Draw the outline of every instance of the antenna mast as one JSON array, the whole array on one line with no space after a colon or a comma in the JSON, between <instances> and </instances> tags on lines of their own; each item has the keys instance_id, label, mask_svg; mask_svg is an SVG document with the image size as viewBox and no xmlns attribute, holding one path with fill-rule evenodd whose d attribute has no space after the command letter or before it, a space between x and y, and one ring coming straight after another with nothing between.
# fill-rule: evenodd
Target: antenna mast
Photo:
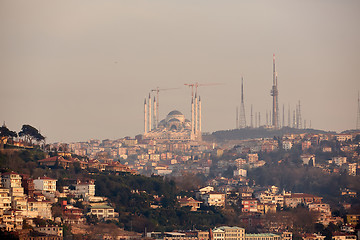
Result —
<instances>
[{"instance_id":1,"label":"antenna mast","mask_svg":"<svg viewBox=\"0 0 360 240\"><path fill-rule=\"evenodd\" d=\"M245 128L246 126L246 120L245 109L244 102L243 85L243 76L241 79L241 98L240 113L240 117L239 128Z\"/></svg>"}]
</instances>

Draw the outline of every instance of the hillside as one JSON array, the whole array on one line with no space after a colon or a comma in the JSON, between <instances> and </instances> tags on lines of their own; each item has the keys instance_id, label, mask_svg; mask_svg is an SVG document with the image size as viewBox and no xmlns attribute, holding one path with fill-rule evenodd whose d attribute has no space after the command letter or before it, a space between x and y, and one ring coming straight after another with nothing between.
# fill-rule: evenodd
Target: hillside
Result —
<instances>
[{"instance_id":1,"label":"hillside","mask_svg":"<svg viewBox=\"0 0 360 240\"><path fill-rule=\"evenodd\" d=\"M321 134L325 134L330 133L334 134L336 132L329 132L321 130L311 129L300 129L285 127L277 130L273 129L259 128L246 128L240 129L224 130L216 131L209 135L204 135L202 140L206 141L225 142L231 140L240 140L260 138L272 138L275 136L282 136L285 134L299 134L304 133Z\"/></svg>"}]
</instances>

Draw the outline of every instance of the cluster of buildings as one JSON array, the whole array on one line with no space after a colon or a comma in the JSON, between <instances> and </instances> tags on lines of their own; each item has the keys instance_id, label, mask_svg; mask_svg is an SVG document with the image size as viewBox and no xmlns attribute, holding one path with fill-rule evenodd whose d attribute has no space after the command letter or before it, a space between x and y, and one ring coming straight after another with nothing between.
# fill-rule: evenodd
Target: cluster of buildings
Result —
<instances>
[{"instance_id":1,"label":"cluster of buildings","mask_svg":"<svg viewBox=\"0 0 360 240\"><path fill-rule=\"evenodd\" d=\"M256 219L261 226L261 216L262 216L268 213L274 213L289 208L295 208L301 205L307 207L309 211L316 213L317 218L317 222L327 226L331 223L336 225L344 223L344 218L332 216L330 205L323 202L323 198L311 194L284 192L286 191L279 192L278 187L274 186L266 188L255 187L253 188L247 186L235 190L223 192L217 192L213 186L207 186L203 188L200 188L196 194L196 199L187 197L178 199L181 207L190 206L192 211L197 211L200 207L201 204L208 206L224 207L232 205L240 208L243 214L244 220ZM270 229L276 232L285 230L284 228ZM348 222L357 222L349 220Z\"/></svg>"},{"instance_id":2,"label":"cluster of buildings","mask_svg":"<svg viewBox=\"0 0 360 240\"><path fill-rule=\"evenodd\" d=\"M284 232L280 234L264 233L253 234L245 233L245 229L240 227L232 226L221 226L208 230L210 231L201 231L197 230L189 231L163 232L165 233L157 232L151 232L147 233L147 237L152 239L175 240L212 240L210 239L217 240L292 240L292 232Z\"/></svg>"},{"instance_id":3,"label":"cluster of buildings","mask_svg":"<svg viewBox=\"0 0 360 240\"><path fill-rule=\"evenodd\" d=\"M61 193L57 190L57 180L45 176L33 179L26 175L11 172L1 173L0 202L0 228L8 232L15 231L27 236L34 235L33 231L26 230L22 231L24 222L33 227L37 234L44 235L51 235L57 239L62 239L63 232L61 225L65 223L71 224L84 222L86 215L92 215L99 219L108 220L114 220L119 216L110 205L106 202L107 198L95 196L95 182L91 179L86 179L66 180L68 184L64 187ZM65 201L61 201L61 216L55 217L53 215L52 207L58 203L59 199L66 199L71 199L70 204ZM56 225L48 226L36 226L36 219L41 219L47 221L55 221ZM89 211L87 212L80 208L73 206L76 202L74 198L82 200L88 207ZM45 239L53 239L51 238L42 238Z\"/></svg>"}]
</instances>

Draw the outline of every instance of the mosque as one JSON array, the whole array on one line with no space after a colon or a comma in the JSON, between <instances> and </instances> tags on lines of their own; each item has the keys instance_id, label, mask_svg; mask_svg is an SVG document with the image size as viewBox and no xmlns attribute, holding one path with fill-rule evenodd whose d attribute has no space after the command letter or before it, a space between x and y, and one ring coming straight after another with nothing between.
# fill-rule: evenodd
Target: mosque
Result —
<instances>
[{"instance_id":1,"label":"mosque","mask_svg":"<svg viewBox=\"0 0 360 240\"><path fill-rule=\"evenodd\" d=\"M144 100L144 131L143 138L146 139L164 140L177 141L196 141L201 140L201 99L195 95L195 98L192 98L191 107L191 120L186 119L184 114L177 110L171 111L164 119L159 122L158 119L158 106L156 103L156 98L154 97L153 105L152 103L150 95L149 96L148 101Z\"/></svg>"}]
</instances>

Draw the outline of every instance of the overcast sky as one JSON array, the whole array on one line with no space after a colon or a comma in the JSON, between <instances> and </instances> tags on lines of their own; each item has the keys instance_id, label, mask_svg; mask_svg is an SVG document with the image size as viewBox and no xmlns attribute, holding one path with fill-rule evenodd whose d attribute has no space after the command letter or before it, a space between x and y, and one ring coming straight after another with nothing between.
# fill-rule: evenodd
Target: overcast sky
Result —
<instances>
[{"instance_id":1,"label":"overcast sky","mask_svg":"<svg viewBox=\"0 0 360 240\"><path fill-rule=\"evenodd\" d=\"M278 77L279 101L280 113L284 103L287 115L288 106L294 111L297 101L301 101L302 118L312 123L312 128L339 131L356 128L357 99L360 86L360 0L330 0L273 1L265 0L234 1L194 0L135 1L105 0L31 1L5 0L0 2L0 118L11 130L20 131L22 124L29 124L39 129L49 142L61 141L70 142L91 139L114 139L126 136L134 136L143 132L143 103L150 90L156 88L176 88L180 89L160 92L160 119L164 118L169 111L177 109L190 118L191 89L183 83L222 83L218 85L198 88L203 103L203 130L207 132L235 128L235 112L240 103L240 78L244 76L245 100L247 122L250 123L250 104L255 112L261 112L261 121L265 123L266 111L270 111L272 104L270 93L272 82L272 59L275 52Z\"/></svg>"}]
</instances>

